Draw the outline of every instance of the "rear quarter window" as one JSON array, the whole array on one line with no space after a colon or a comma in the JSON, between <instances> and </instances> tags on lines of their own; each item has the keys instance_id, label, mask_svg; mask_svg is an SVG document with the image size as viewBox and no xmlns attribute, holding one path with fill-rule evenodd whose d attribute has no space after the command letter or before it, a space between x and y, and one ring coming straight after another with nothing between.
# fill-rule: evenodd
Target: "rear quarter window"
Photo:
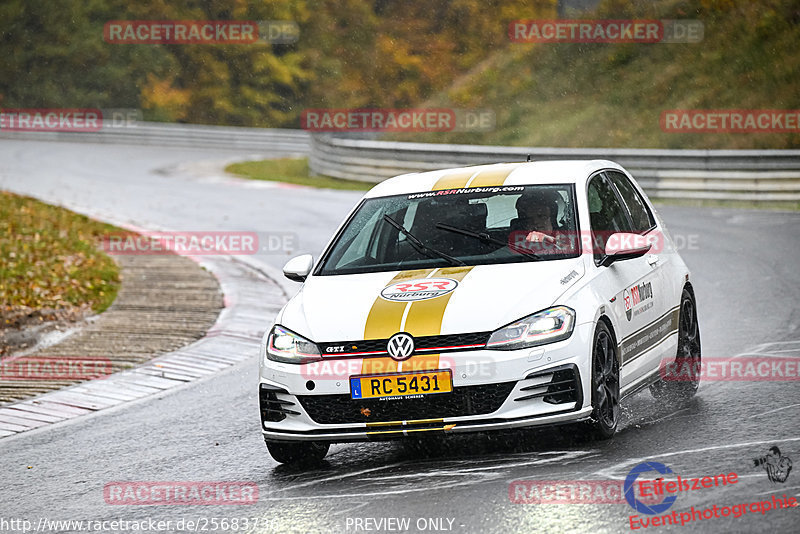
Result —
<instances>
[{"instance_id":1,"label":"rear quarter window","mask_svg":"<svg viewBox=\"0 0 800 534\"><path fill-rule=\"evenodd\" d=\"M639 233L645 232L655 227L655 220L649 208L641 195L626 176L618 172L610 171L606 173L614 184L627 206L632 219L633 231Z\"/></svg>"}]
</instances>

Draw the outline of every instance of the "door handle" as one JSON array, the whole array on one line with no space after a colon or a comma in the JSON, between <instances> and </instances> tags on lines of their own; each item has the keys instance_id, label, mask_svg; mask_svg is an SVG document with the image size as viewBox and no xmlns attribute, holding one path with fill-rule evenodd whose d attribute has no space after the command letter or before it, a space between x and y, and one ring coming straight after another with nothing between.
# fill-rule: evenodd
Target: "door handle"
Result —
<instances>
[{"instance_id":1,"label":"door handle","mask_svg":"<svg viewBox=\"0 0 800 534\"><path fill-rule=\"evenodd\" d=\"M649 265L654 266L659 262L659 258L656 254L652 254L648 256L647 261Z\"/></svg>"}]
</instances>

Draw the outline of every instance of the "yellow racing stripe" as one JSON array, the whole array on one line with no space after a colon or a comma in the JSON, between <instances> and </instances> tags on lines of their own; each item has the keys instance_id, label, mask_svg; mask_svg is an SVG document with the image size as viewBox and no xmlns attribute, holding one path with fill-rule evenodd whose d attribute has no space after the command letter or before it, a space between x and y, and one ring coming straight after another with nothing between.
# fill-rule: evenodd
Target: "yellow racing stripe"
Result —
<instances>
[{"instance_id":1,"label":"yellow racing stripe","mask_svg":"<svg viewBox=\"0 0 800 534\"><path fill-rule=\"evenodd\" d=\"M465 171L458 172L445 175L439 178L432 188L433 191L464 188L470 179L476 171L472 170Z\"/></svg>"},{"instance_id":2,"label":"yellow racing stripe","mask_svg":"<svg viewBox=\"0 0 800 534\"><path fill-rule=\"evenodd\" d=\"M520 166L520 163L513 163L499 166L489 170L483 171L478 174L473 179L469 181L466 187L484 187L499 186L503 184L508 175Z\"/></svg>"},{"instance_id":3,"label":"yellow racing stripe","mask_svg":"<svg viewBox=\"0 0 800 534\"><path fill-rule=\"evenodd\" d=\"M416 338L426 336L432 336L440 334L444 314L453 292L450 292L443 296L431 299L413 302L408 312L403 331L407 332ZM403 371L439 369L439 354L418 354L403 362L401 367ZM474 267L469 266L440 269L434 276L451 279L461 282Z\"/></svg>"},{"instance_id":4,"label":"yellow racing stripe","mask_svg":"<svg viewBox=\"0 0 800 534\"><path fill-rule=\"evenodd\" d=\"M366 320L364 339L385 339L401 331L402 318L409 303L403 302L388 301L379 296L375 300ZM398 362L388 357L363 359L362 368L362 374L371 374L393 372L397 371ZM427 277L437 269L418 269L398 273L387 285L388 286L406 280Z\"/></svg>"}]
</instances>

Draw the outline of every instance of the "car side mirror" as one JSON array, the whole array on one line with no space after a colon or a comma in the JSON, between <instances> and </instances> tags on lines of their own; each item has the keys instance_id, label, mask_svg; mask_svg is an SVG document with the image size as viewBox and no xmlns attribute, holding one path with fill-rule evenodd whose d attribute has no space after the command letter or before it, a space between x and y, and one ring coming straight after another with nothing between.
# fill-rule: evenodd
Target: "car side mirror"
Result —
<instances>
[{"instance_id":1,"label":"car side mirror","mask_svg":"<svg viewBox=\"0 0 800 534\"><path fill-rule=\"evenodd\" d=\"M313 266L313 257L309 253L292 258L284 265L283 270L284 275L290 280L298 282L304 282L307 277L310 273Z\"/></svg>"},{"instance_id":2,"label":"car side mirror","mask_svg":"<svg viewBox=\"0 0 800 534\"><path fill-rule=\"evenodd\" d=\"M613 262L632 259L641 257L648 253L651 249L652 245L647 236L639 234L621 232L612 234L607 239L604 250L604 255L600 263L601 266L610 266Z\"/></svg>"}]
</instances>

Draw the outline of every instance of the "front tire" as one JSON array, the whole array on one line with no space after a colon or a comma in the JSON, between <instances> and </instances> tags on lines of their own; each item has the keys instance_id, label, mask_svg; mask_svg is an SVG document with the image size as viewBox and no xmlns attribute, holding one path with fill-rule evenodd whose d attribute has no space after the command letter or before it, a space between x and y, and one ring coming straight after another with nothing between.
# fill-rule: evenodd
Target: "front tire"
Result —
<instances>
[{"instance_id":1,"label":"front tire","mask_svg":"<svg viewBox=\"0 0 800 534\"><path fill-rule=\"evenodd\" d=\"M674 363L668 364L666 373L662 369L662 379L650 386L651 393L656 400L662 400L682 402L688 400L695 395L699 387L701 359L701 350L699 328L695 300L688 288L683 288L680 309L677 353Z\"/></svg>"},{"instance_id":2,"label":"front tire","mask_svg":"<svg viewBox=\"0 0 800 534\"><path fill-rule=\"evenodd\" d=\"M326 455L330 447L330 443L312 442L282 442L265 440L268 451L274 460L283 464L312 464L319 463Z\"/></svg>"},{"instance_id":3,"label":"front tire","mask_svg":"<svg viewBox=\"0 0 800 534\"><path fill-rule=\"evenodd\" d=\"M599 321L595 332L592 353L592 420L588 425L590 436L596 439L609 439L615 434L620 416L619 402L620 398L620 373L616 345L610 330L604 321Z\"/></svg>"}]
</instances>

